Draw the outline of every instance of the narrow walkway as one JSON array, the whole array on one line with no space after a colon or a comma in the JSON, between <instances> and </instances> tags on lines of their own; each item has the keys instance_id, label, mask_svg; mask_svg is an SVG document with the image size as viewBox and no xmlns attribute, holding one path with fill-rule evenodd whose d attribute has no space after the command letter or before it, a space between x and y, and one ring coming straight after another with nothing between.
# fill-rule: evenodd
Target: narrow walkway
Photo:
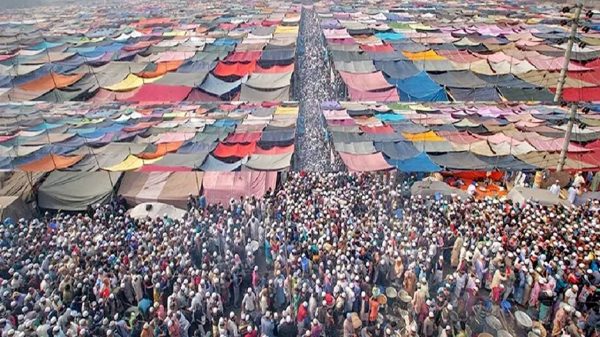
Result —
<instances>
[{"instance_id":1,"label":"narrow walkway","mask_svg":"<svg viewBox=\"0 0 600 337\"><path fill-rule=\"evenodd\" d=\"M298 118L298 125L295 169L314 172L328 172L334 169L331 163L331 151L330 144L327 138L327 130L321 110L321 102L334 99L331 83L329 62L326 62L327 52L321 31L317 14L311 6L305 6L302 10L298 48L296 96L300 104L300 110Z\"/></svg>"}]
</instances>

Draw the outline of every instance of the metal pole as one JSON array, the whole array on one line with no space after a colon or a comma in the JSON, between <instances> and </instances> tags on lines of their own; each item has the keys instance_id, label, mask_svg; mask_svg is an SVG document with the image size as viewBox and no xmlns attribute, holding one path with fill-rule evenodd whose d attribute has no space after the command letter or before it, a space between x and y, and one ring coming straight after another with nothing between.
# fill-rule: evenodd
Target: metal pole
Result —
<instances>
[{"instance_id":1,"label":"metal pole","mask_svg":"<svg viewBox=\"0 0 600 337\"><path fill-rule=\"evenodd\" d=\"M569 144L570 144L570 140L575 119L576 119L577 108L577 104L573 103L570 110L569 119L566 131L562 149L560 154L559 161L557 167L557 172L559 172L563 169L565 162Z\"/></svg>"},{"instance_id":2,"label":"metal pole","mask_svg":"<svg viewBox=\"0 0 600 337\"><path fill-rule=\"evenodd\" d=\"M576 37L579 21L581 14L583 5L580 1L576 6L575 16L572 22L570 34L564 56L564 61L563 66L561 70L554 99L554 102L558 102L561 98L563 87L567 73L568 67L570 62L573 44Z\"/></svg>"}]
</instances>

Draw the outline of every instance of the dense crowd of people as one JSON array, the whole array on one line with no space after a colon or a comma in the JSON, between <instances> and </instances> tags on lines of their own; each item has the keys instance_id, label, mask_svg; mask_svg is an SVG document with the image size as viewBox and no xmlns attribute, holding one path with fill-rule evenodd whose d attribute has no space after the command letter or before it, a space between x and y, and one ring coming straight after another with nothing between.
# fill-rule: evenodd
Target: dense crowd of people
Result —
<instances>
[{"instance_id":1,"label":"dense crowd of people","mask_svg":"<svg viewBox=\"0 0 600 337\"><path fill-rule=\"evenodd\" d=\"M323 62L327 52L317 14L311 6L306 6L303 10L300 25L300 33L298 41L298 69L297 98L300 103L300 110L298 120L298 130L297 149L295 153L296 168L303 170L321 172L339 169L339 165L333 167L331 162L336 163L329 141L326 136L326 127L321 110L321 102L334 99L330 79L331 68L329 62Z\"/></svg>"},{"instance_id":2,"label":"dense crowd of people","mask_svg":"<svg viewBox=\"0 0 600 337\"><path fill-rule=\"evenodd\" d=\"M518 204L495 199L475 200L405 195L404 186L394 174L290 173L281 187L262 198L243 198L224 205L206 205L205 200L190 197L185 218L131 218L118 198L107 205L94 205L86 214L49 214L33 220L6 220L0 230L0 286L1 308L0 332L2 336L115 336L126 337L193 336L248 337L345 336L463 336L489 330L476 328L470 319L493 307L528 312L550 336L591 336L598 329L600 294L600 228L598 203L575 208L549 207L534 203Z\"/></svg>"}]
</instances>

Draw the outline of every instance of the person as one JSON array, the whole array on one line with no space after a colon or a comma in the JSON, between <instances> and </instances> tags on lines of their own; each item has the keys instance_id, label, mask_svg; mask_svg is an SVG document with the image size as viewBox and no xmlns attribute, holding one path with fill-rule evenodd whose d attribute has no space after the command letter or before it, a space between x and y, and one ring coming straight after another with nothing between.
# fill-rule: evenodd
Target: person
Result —
<instances>
[{"instance_id":1,"label":"person","mask_svg":"<svg viewBox=\"0 0 600 337\"><path fill-rule=\"evenodd\" d=\"M401 318L408 336L456 334L452 312L468 318L486 295L485 284L491 285L493 300L519 301L527 311L540 310L537 319L547 322L548 330L575 331L573 323L587 334L598 319L600 247L600 209L595 201L576 206L546 205L533 201L515 202L498 198L466 199L409 195L402 176L394 178L389 173L289 172L276 188L260 198L236 198L223 204L210 203L201 211L197 205L181 217L131 217L125 204L91 205L89 212L48 214L31 220L21 219L0 227L0 304L2 333L31 334L29 326L53 336L78 334L83 329L88 336L172 336L223 336L242 337L246 334L291 337L341 334L353 327L348 313L355 312L363 328L352 333L380 336L395 329L389 316L402 302L420 306ZM253 236L269 245L271 263L267 263L262 250L253 257L246 254L246 245ZM380 316L379 291L389 286L395 287L403 301L389 301ZM568 304L575 309L569 314L552 312ZM132 307L139 309L139 314L131 315Z\"/></svg>"},{"instance_id":2,"label":"person","mask_svg":"<svg viewBox=\"0 0 600 337\"><path fill-rule=\"evenodd\" d=\"M577 197L578 190L576 186L573 184L569 187L568 192L568 196L567 200L572 204L574 204Z\"/></svg>"},{"instance_id":3,"label":"person","mask_svg":"<svg viewBox=\"0 0 600 337\"><path fill-rule=\"evenodd\" d=\"M430 337L434 336L435 330L434 315L433 311L431 311L426 318L423 323L422 333L424 337Z\"/></svg>"},{"instance_id":4,"label":"person","mask_svg":"<svg viewBox=\"0 0 600 337\"><path fill-rule=\"evenodd\" d=\"M549 189L550 193L551 193L556 196L559 196L561 190L561 186L560 185L559 180L556 180L550 187Z\"/></svg>"},{"instance_id":5,"label":"person","mask_svg":"<svg viewBox=\"0 0 600 337\"><path fill-rule=\"evenodd\" d=\"M467 193L472 196L474 196L476 194L477 190L477 186L478 186L477 182L474 181L470 183L467 189Z\"/></svg>"}]
</instances>

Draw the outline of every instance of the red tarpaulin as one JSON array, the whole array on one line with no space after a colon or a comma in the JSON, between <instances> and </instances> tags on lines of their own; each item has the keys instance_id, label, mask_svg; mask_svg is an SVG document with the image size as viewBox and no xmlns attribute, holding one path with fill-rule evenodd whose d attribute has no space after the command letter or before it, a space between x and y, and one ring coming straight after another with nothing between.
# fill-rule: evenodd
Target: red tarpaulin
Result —
<instances>
[{"instance_id":1,"label":"red tarpaulin","mask_svg":"<svg viewBox=\"0 0 600 337\"><path fill-rule=\"evenodd\" d=\"M594 84L599 85L600 83L600 68L596 68L589 71L573 72L568 72L568 77L571 78L585 82Z\"/></svg>"},{"instance_id":2,"label":"red tarpaulin","mask_svg":"<svg viewBox=\"0 0 600 337\"><path fill-rule=\"evenodd\" d=\"M562 96L564 101L572 102L579 101L600 101L600 87L589 87L587 88L567 88L563 89ZM556 88L549 88L552 93L556 93Z\"/></svg>"},{"instance_id":3,"label":"red tarpaulin","mask_svg":"<svg viewBox=\"0 0 600 337\"><path fill-rule=\"evenodd\" d=\"M584 146L585 148L590 149L600 149L600 140L596 140Z\"/></svg>"},{"instance_id":4,"label":"red tarpaulin","mask_svg":"<svg viewBox=\"0 0 600 337\"><path fill-rule=\"evenodd\" d=\"M247 144L229 144L219 143L213 152L215 156L223 158L230 157L244 157L254 153L256 146L255 142Z\"/></svg>"},{"instance_id":5,"label":"red tarpaulin","mask_svg":"<svg viewBox=\"0 0 600 337\"><path fill-rule=\"evenodd\" d=\"M237 51L239 52L234 52L229 55L225 60L227 62L249 62L256 61L261 57L262 53L262 51Z\"/></svg>"},{"instance_id":6,"label":"red tarpaulin","mask_svg":"<svg viewBox=\"0 0 600 337\"><path fill-rule=\"evenodd\" d=\"M600 149L596 149L596 150L585 153L567 153L567 158L571 159L584 162L595 166L595 168L599 168L600 166Z\"/></svg>"},{"instance_id":7,"label":"red tarpaulin","mask_svg":"<svg viewBox=\"0 0 600 337\"><path fill-rule=\"evenodd\" d=\"M360 128L363 132L367 133L380 134L385 134L394 133L394 129L389 125L383 125L381 126L375 126L371 127L367 126L360 126Z\"/></svg>"},{"instance_id":8,"label":"red tarpaulin","mask_svg":"<svg viewBox=\"0 0 600 337\"><path fill-rule=\"evenodd\" d=\"M219 62L213 71L215 75L223 77L228 76L238 76L242 77L255 71L256 65L256 61L252 61L247 63L238 62L232 63Z\"/></svg>"},{"instance_id":9,"label":"red tarpaulin","mask_svg":"<svg viewBox=\"0 0 600 337\"><path fill-rule=\"evenodd\" d=\"M361 45L360 48L364 51L368 52L383 53L389 53L394 52L394 50L392 46L387 44L383 44L381 45Z\"/></svg>"},{"instance_id":10,"label":"red tarpaulin","mask_svg":"<svg viewBox=\"0 0 600 337\"><path fill-rule=\"evenodd\" d=\"M153 84L144 84L138 91L136 94L131 97L126 99L126 101L133 102L180 102L186 99L186 98L190 93L192 89L191 87L183 86L176 86Z\"/></svg>"}]
</instances>

